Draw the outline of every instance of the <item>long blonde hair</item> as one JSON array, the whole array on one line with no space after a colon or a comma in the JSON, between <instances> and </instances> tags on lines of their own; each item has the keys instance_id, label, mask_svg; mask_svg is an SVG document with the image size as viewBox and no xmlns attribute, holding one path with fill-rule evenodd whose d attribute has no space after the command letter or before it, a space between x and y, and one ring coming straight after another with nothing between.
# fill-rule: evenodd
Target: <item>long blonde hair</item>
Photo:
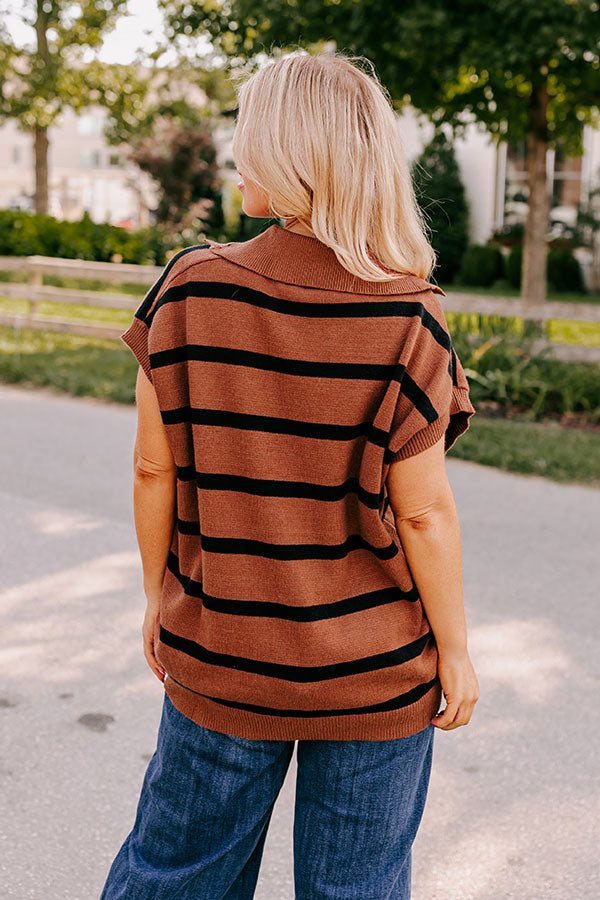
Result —
<instances>
[{"instance_id":1,"label":"long blonde hair","mask_svg":"<svg viewBox=\"0 0 600 900\"><path fill-rule=\"evenodd\" d=\"M237 78L238 113L232 148L236 166L268 195L271 216L294 220L310 227L318 239L333 249L339 262L352 274L369 281L388 281L408 272L427 280L436 264L436 254L425 233L428 226L417 201L396 118L387 90L382 86L371 62L364 56L348 56L340 52L315 54L293 52L268 62L249 76L245 71ZM359 67L360 62L370 67L371 75Z\"/></svg>"}]
</instances>

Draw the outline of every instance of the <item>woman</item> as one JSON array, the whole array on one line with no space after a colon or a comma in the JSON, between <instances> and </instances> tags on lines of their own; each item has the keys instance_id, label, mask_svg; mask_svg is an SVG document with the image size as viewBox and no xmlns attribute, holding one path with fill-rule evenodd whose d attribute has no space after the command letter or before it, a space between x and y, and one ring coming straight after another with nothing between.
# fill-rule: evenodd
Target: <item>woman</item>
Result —
<instances>
[{"instance_id":1,"label":"woman","mask_svg":"<svg viewBox=\"0 0 600 900\"><path fill-rule=\"evenodd\" d=\"M426 281L436 263L415 198L392 107L377 77L358 66L363 57L295 54L270 62L239 86L239 117L233 143L246 215L284 219L247 242L210 243L178 253L142 303L123 338L138 358L134 509L148 604L142 630L146 660L166 688L157 746L145 776L134 825L113 862L101 898L243 900L253 897L270 817L297 741L297 774L294 828L294 878L296 900L409 898L411 885L411 848L423 813L432 759L434 727L450 731L468 723L479 694L467 649L459 527L443 457L473 415L466 378L452 346L435 284Z\"/></svg>"}]
</instances>

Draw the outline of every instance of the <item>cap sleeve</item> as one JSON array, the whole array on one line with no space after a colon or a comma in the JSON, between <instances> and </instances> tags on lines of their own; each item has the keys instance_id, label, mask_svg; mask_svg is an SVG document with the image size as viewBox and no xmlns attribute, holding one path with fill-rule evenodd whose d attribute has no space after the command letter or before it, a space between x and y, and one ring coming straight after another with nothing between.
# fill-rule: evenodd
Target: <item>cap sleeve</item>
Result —
<instances>
[{"instance_id":1,"label":"cap sleeve","mask_svg":"<svg viewBox=\"0 0 600 900\"><path fill-rule=\"evenodd\" d=\"M149 380L153 383L153 377L149 349L150 329L161 300L174 279L183 272L188 265L193 263L197 257L188 255L193 251L210 247L209 242L205 244L185 249L174 255L135 311L133 319L127 330L120 336L122 341L129 346Z\"/></svg>"},{"instance_id":2,"label":"cap sleeve","mask_svg":"<svg viewBox=\"0 0 600 900\"><path fill-rule=\"evenodd\" d=\"M415 455L429 448L443 437L445 453L451 448L459 436L468 429L470 417L476 412L469 398L469 385L462 366L454 350L442 308L433 292L429 292L423 303L419 304L418 314L413 317L397 365L397 395L392 417L385 461L389 463Z\"/></svg>"}]
</instances>

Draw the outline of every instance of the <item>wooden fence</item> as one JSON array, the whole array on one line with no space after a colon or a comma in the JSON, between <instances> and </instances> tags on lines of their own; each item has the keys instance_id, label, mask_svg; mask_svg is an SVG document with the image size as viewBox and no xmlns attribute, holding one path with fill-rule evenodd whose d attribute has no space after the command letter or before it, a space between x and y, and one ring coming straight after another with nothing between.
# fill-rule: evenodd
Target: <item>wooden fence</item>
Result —
<instances>
[{"instance_id":1,"label":"wooden fence","mask_svg":"<svg viewBox=\"0 0 600 900\"><path fill-rule=\"evenodd\" d=\"M29 310L26 315L0 314L0 325L57 331L103 338L119 338L125 328L43 316L37 314L40 301L80 304L94 307L135 310L141 301L140 296L127 295L123 293L62 288L42 284L44 275L121 284L140 284L148 287L162 274L162 267L109 263L32 256L27 258L11 257L0 257L0 271L15 271L27 273L28 283L5 282L0 284L0 296L20 297L29 301ZM455 313L492 314L540 321L559 320L600 323L600 304L549 302L539 305L531 305L520 299L501 296L476 295L448 290L444 298L440 297L444 310ZM554 359L600 363L600 348L552 343L540 338L534 345L535 351L550 346Z\"/></svg>"}]
</instances>

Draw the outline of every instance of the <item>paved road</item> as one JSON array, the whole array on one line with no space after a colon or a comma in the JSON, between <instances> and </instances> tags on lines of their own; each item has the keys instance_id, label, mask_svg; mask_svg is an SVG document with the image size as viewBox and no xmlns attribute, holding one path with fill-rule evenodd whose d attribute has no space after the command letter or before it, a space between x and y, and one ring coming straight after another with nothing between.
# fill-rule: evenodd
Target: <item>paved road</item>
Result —
<instances>
[{"instance_id":1,"label":"paved road","mask_svg":"<svg viewBox=\"0 0 600 900\"><path fill-rule=\"evenodd\" d=\"M144 602L131 505L130 465L135 429L134 408L17 387L0 386L1 443L0 489L2 545L0 731L0 897L22 900L96 900L115 853L131 827L145 768L154 748L164 690L143 661L140 633ZM600 493L584 487L556 485L537 477L514 476L464 461L448 460L448 469L461 519L470 652L480 681L481 697L469 727L435 734L434 763L426 809L413 851L413 900L588 900L600 896L600 876L597 862L599 791L597 748L599 739L598 564ZM291 835L296 762L294 757L272 818L255 900L293 900Z\"/></svg>"}]
</instances>

